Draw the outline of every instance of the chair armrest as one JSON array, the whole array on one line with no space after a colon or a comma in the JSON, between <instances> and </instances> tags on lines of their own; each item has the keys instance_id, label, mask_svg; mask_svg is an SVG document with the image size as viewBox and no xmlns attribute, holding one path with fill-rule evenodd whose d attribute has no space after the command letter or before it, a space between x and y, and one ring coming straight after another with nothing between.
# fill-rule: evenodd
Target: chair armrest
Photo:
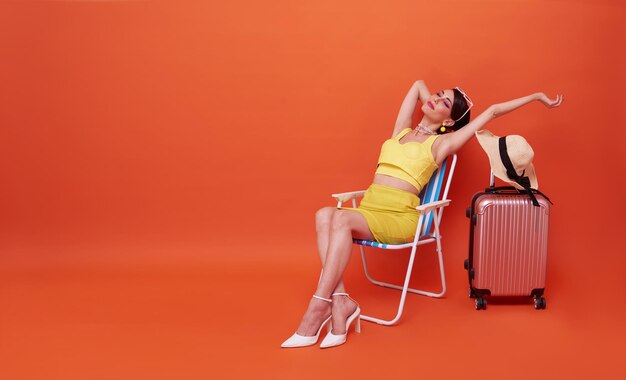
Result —
<instances>
[{"instance_id":1,"label":"chair armrest","mask_svg":"<svg viewBox=\"0 0 626 380\"><path fill-rule=\"evenodd\" d=\"M359 190L361 191L346 192L342 193L332 194L332 197L336 199L340 202L345 202L352 199L360 197L362 197L366 191L364 190Z\"/></svg>"},{"instance_id":2,"label":"chair armrest","mask_svg":"<svg viewBox=\"0 0 626 380\"><path fill-rule=\"evenodd\" d=\"M451 200L439 200L441 201L437 201L424 204L416 207L416 210L421 214L426 214L434 209L447 206L450 204Z\"/></svg>"}]
</instances>

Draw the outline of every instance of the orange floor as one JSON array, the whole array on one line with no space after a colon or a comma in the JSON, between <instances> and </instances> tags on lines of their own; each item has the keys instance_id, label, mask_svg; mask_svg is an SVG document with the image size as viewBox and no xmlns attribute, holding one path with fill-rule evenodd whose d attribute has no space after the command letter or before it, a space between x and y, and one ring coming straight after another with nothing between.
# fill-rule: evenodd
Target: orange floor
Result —
<instances>
[{"instance_id":1,"label":"orange floor","mask_svg":"<svg viewBox=\"0 0 626 380\"><path fill-rule=\"evenodd\" d=\"M390 378L589 379L622 379L626 374L623 362L624 320L624 301L598 295L594 302L594 291L585 291L584 274L553 268L549 271L547 292L548 308L538 312L527 302L491 303L486 311L475 311L467 295L461 252L446 255L449 292L445 299L437 300L409 295L403 319L393 328L363 322L361 334L350 333L347 344L327 351L315 347L287 350L279 348L280 343L294 331L317 277L311 242L273 247L244 245L227 246L145 245L45 247L14 248L0 260L0 378L5 379L165 379L250 378L273 379L314 378ZM398 294L369 285L362 276L356 254L350 264L346 280L352 294L361 302L364 311L389 316ZM433 262L427 251L417 262L414 285L428 285ZM268 260L258 259L269 249L274 253ZM309 258L296 256L295 252L310 252ZM393 266L402 261L386 257ZM36 263L27 257L38 254Z\"/></svg>"}]
</instances>

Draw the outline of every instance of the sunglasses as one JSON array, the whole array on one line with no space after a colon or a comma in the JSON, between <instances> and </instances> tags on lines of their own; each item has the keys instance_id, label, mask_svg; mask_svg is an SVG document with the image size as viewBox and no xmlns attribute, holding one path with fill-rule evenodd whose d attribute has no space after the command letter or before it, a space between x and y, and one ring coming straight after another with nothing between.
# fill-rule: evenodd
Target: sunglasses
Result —
<instances>
[{"instance_id":1,"label":"sunglasses","mask_svg":"<svg viewBox=\"0 0 626 380\"><path fill-rule=\"evenodd\" d=\"M456 121L458 121L464 117L469 111L473 106L473 102L471 100L463 90L459 87L455 87L455 89L459 91L463 96L466 101L467 105L468 105L468 109L464 112L462 116L455 120Z\"/></svg>"}]
</instances>

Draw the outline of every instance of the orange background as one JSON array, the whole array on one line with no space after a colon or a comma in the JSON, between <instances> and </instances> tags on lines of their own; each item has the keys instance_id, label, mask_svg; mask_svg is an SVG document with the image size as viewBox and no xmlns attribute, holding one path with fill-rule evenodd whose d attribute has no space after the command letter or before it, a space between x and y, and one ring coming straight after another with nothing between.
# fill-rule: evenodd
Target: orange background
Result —
<instances>
[{"instance_id":1,"label":"orange background","mask_svg":"<svg viewBox=\"0 0 626 380\"><path fill-rule=\"evenodd\" d=\"M529 378L623 378L626 372L622 361L625 304L624 212L625 173L626 3L619 1L275 1L181 2L2 2L0 8L0 379L147 379L376 377L395 378ZM350 334L347 345L326 352L315 347L282 351L278 345L296 329L318 275L313 216L316 209L333 204L330 193L366 188L371 180L381 142L390 136L398 109L409 86L423 78L432 91L459 85L475 100L474 116L490 105L538 91L566 94L563 106L551 111L536 102L487 126L497 135L522 134L533 145L541 190L553 199L547 291L548 309L537 313L529 304L501 303L477 313L467 296L466 273L460 264L467 255L468 223L464 214L473 194L488 185L489 162L475 140L462 148L442 228L449 291L444 301L409 296L404 317L396 328L364 323L362 335ZM356 256L346 272L347 287L366 312L384 314L394 306L398 295L366 284ZM413 285L436 286L432 246L417 259ZM377 252L373 258L382 277L399 278L403 256L389 257Z\"/></svg>"}]
</instances>

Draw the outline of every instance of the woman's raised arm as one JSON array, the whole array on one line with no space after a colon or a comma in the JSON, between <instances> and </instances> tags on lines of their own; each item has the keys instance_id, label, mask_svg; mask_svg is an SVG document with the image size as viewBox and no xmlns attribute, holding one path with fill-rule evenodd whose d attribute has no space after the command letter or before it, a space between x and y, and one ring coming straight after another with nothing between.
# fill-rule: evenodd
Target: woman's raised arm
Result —
<instances>
[{"instance_id":1,"label":"woman's raised arm","mask_svg":"<svg viewBox=\"0 0 626 380\"><path fill-rule=\"evenodd\" d=\"M488 108L464 127L457 131L444 135L441 143L440 154L443 158L458 151L463 145L473 137L476 131L480 130L490 121L496 118L519 108L531 102L536 100L541 102L549 108L559 107L563 100L563 96L559 95L553 100L549 98L543 93L536 93L524 97L493 105Z\"/></svg>"},{"instance_id":2,"label":"woman's raised arm","mask_svg":"<svg viewBox=\"0 0 626 380\"><path fill-rule=\"evenodd\" d=\"M404 99L397 117L393 132L392 137L396 136L401 130L411 127L412 117L418 100L423 102L430 97L430 93L423 80L418 80L412 85Z\"/></svg>"}]
</instances>

